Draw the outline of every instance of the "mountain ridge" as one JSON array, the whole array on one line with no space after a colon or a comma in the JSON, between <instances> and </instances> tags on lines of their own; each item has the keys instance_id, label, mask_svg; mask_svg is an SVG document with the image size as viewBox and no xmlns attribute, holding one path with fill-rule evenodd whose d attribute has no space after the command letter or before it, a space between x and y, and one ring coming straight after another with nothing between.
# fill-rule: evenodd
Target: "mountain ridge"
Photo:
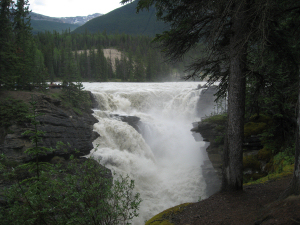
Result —
<instances>
[{"instance_id":1,"label":"mountain ridge","mask_svg":"<svg viewBox=\"0 0 300 225\"><path fill-rule=\"evenodd\" d=\"M161 21L157 21L155 13L155 8L151 7L147 10L140 11L137 15L136 11L137 1L133 1L104 15L92 19L83 25L77 28L72 32L77 33L83 33L87 31L93 33L101 32L105 31L110 34L121 33L133 35L141 35L154 36L158 33L161 33L169 28L169 25Z\"/></svg>"},{"instance_id":2,"label":"mountain ridge","mask_svg":"<svg viewBox=\"0 0 300 225\"><path fill-rule=\"evenodd\" d=\"M33 12L30 12L31 24L32 30L32 34L36 34L40 32L50 31L51 33L54 29L55 30L60 33L61 32L67 30L73 31L74 30L81 25L82 25L88 21L96 17L103 15L104 14L97 13L86 16L66 17L53 17L47 16Z\"/></svg>"},{"instance_id":3,"label":"mountain ridge","mask_svg":"<svg viewBox=\"0 0 300 225\"><path fill-rule=\"evenodd\" d=\"M30 12L31 20L36 20L49 21L62 23L73 24L82 25L92 19L99 16L104 15L100 13L96 13L86 16L67 17L53 17L47 16L33 12Z\"/></svg>"}]
</instances>

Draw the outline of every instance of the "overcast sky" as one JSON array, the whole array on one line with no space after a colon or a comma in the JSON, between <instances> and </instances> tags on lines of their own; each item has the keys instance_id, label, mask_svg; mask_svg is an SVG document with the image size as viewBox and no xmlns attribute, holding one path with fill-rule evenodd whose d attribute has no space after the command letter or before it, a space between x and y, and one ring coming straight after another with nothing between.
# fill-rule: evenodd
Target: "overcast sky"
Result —
<instances>
[{"instance_id":1,"label":"overcast sky","mask_svg":"<svg viewBox=\"0 0 300 225\"><path fill-rule=\"evenodd\" d=\"M81 16L85 16L96 13L100 13L105 14L113 10L122 6L120 3L121 0L29 0L29 5L30 3L29 9L33 12L48 16L55 17L68 17Z\"/></svg>"}]
</instances>

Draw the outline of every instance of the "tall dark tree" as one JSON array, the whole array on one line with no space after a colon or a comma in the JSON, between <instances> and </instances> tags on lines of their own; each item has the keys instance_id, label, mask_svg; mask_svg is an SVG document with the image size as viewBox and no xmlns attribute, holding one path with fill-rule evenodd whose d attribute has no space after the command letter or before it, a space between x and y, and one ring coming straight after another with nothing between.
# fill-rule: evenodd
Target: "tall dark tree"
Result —
<instances>
[{"instance_id":1,"label":"tall dark tree","mask_svg":"<svg viewBox=\"0 0 300 225\"><path fill-rule=\"evenodd\" d=\"M0 88L1 90L4 86L8 87L12 87L14 84L14 68L16 61L15 53L14 49L14 45L12 41L13 39L13 26L11 22L11 8L12 4L11 0L1 0L0 3Z\"/></svg>"},{"instance_id":2,"label":"tall dark tree","mask_svg":"<svg viewBox=\"0 0 300 225\"><path fill-rule=\"evenodd\" d=\"M242 174L243 165L242 160L243 156L242 147L243 143L244 125L245 103L245 90L246 70L247 46L245 43L246 37L248 30L247 10L248 6L246 1L236 1L233 5L229 5L235 13L233 13L231 21L231 33L229 36L229 58L230 62L228 84L228 113L227 130L225 140L226 140L223 155L223 176L222 186L223 190L240 190L243 186L243 172Z\"/></svg>"},{"instance_id":3,"label":"tall dark tree","mask_svg":"<svg viewBox=\"0 0 300 225\"><path fill-rule=\"evenodd\" d=\"M14 10L13 16L14 20L14 30L13 28L14 34L17 57L18 57L18 62L16 66L16 72L18 76L16 81L19 87L24 88L31 88L30 84L32 80L30 76L31 76L34 65L34 58L33 54L36 51L32 49L33 43L30 24L29 9L28 4L28 0L18 0L15 5Z\"/></svg>"}]
</instances>

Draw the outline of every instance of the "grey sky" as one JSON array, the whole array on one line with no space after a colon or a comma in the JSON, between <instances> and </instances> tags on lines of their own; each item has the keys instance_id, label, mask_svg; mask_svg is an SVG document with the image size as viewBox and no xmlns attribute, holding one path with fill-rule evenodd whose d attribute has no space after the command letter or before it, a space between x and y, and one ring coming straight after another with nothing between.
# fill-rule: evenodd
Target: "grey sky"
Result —
<instances>
[{"instance_id":1,"label":"grey sky","mask_svg":"<svg viewBox=\"0 0 300 225\"><path fill-rule=\"evenodd\" d=\"M122 6L120 3L121 0L29 0L30 8L33 12L48 16L55 17L65 17L82 16L86 16L90 14L99 13L105 14L113 10Z\"/></svg>"}]
</instances>

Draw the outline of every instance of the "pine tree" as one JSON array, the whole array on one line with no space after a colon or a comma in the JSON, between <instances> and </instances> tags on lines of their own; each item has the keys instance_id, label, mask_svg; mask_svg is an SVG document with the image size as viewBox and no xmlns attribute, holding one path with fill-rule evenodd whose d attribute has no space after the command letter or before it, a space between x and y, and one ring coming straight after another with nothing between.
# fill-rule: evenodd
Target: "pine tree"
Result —
<instances>
[{"instance_id":1,"label":"pine tree","mask_svg":"<svg viewBox=\"0 0 300 225\"><path fill-rule=\"evenodd\" d=\"M14 13L13 12L14 20L14 27L13 31L14 33L16 50L18 59L16 67L17 80L17 84L19 88L26 89L32 89L30 82L30 77L32 73L34 56L33 57L34 52L30 49L32 41L32 37L30 23L28 0L18 0L15 6Z\"/></svg>"},{"instance_id":2,"label":"pine tree","mask_svg":"<svg viewBox=\"0 0 300 225\"><path fill-rule=\"evenodd\" d=\"M11 17L11 0L2 0L0 3L0 89L5 88L13 88L15 80L15 74L14 70L16 62L16 58L14 46L13 41L13 26L10 19Z\"/></svg>"}]
</instances>

